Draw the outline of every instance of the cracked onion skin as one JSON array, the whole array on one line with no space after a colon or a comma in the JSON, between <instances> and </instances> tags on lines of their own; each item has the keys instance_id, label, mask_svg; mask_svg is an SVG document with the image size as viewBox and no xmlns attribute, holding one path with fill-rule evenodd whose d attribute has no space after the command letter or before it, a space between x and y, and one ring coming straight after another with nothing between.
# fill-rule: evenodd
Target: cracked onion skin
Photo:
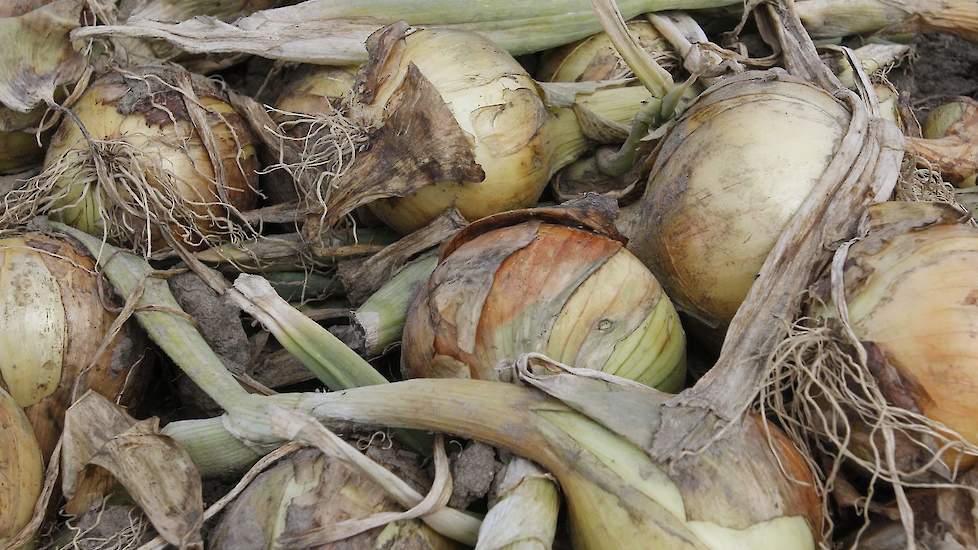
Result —
<instances>
[{"instance_id":1,"label":"cracked onion skin","mask_svg":"<svg viewBox=\"0 0 978 550\"><path fill-rule=\"evenodd\" d=\"M46 462L62 432L65 413L72 400L72 392L77 381L76 397L91 389L116 402L136 404L148 364L145 339L140 332L128 323L96 360L95 354L117 316L103 305L93 260L66 239L34 233L0 239L0 350L0 385L25 412Z\"/></svg>"},{"instance_id":2,"label":"cracked onion skin","mask_svg":"<svg viewBox=\"0 0 978 550\"><path fill-rule=\"evenodd\" d=\"M499 214L472 224L449 243L438 265L410 308L402 341L402 371L406 377L468 378L498 380L497 366L528 352L540 352L553 359L576 367L600 370L668 391L679 391L685 380L685 336L674 307L650 271L615 238L615 233L602 232L601 228L580 228L557 209L528 210Z\"/></svg>"},{"instance_id":3,"label":"cracked onion skin","mask_svg":"<svg viewBox=\"0 0 978 550\"><path fill-rule=\"evenodd\" d=\"M723 328L733 318L766 258L787 223L827 168L848 126L850 114L844 105L820 88L782 73L776 78L725 81L704 93L684 114L662 142L641 200L624 208L618 226L629 239L629 250L650 266L678 308L710 327Z\"/></svg>"},{"instance_id":4,"label":"cracked onion skin","mask_svg":"<svg viewBox=\"0 0 978 550\"><path fill-rule=\"evenodd\" d=\"M35 503L41 492L44 479L44 467L41 454L30 424L18 404L7 392L0 388L0 545L3 545L31 520Z\"/></svg>"}]
</instances>

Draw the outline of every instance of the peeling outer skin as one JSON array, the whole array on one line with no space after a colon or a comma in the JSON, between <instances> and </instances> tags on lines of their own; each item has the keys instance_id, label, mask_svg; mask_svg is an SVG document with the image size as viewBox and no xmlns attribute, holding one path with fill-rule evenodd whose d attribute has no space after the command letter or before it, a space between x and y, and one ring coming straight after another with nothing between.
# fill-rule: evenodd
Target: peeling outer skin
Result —
<instances>
[{"instance_id":1,"label":"peeling outer skin","mask_svg":"<svg viewBox=\"0 0 978 550\"><path fill-rule=\"evenodd\" d=\"M146 345L141 331L125 327L112 341L93 365L94 354L102 343L116 315L104 308L94 270L94 261L67 238L56 238L38 233L27 233L23 237L4 240L11 248L5 251L0 247L1 262L22 262L15 256L26 254L40 262L56 286L50 290L57 294L47 297L58 305L62 320L50 328L58 333L61 348L36 357L49 361L42 365L12 365L24 369L38 369L29 378L39 385L29 393L17 392L18 399L32 425L45 460L50 456L62 432L65 413L71 402L87 389L129 405L137 405L147 375L151 367L144 357ZM43 332L32 318L5 318L8 310L0 305L0 326L8 335L22 334L21 329L36 330L39 339ZM4 383L5 360L0 360L0 385ZM38 382L42 375L48 378L50 383L43 386ZM76 391L75 384L83 370L85 374ZM15 285L13 291L27 291Z\"/></svg>"}]
</instances>

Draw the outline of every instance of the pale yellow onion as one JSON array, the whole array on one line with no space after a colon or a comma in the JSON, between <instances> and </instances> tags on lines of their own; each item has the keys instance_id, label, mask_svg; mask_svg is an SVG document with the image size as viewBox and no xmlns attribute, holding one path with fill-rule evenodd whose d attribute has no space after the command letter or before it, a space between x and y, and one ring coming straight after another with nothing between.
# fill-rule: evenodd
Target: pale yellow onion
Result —
<instances>
[{"instance_id":1,"label":"pale yellow onion","mask_svg":"<svg viewBox=\"0 0 978 550\"><path fill-rule=\"evenodd\" d=\"M66 240L35 233L0 239L0 350L0 385L27 414L45 458L50 455L61 433L66 409L71 404L73 388L77 390L77 398L88 389L128 404L139 397L140 384L146 365L142 363L145 345L140 333L126 328L110 341L104 353L96 359L95 355L117 315L107 309L100 294L93 260Z\"/></svg>"},{"instance_id":2,"label":"pale yellow onion","mask_svg":"<svg viewBox=\"0 0 978 550\"><path fill-rule=\"evenodd\" d=\"M978 347L974 341L978 330L978 280L973 276L978 267L978 229L964 223L954 223L961 216L955 211L947 212L945 221L928 226L912 223L922 211L919 203L890 202L875 206L871 211L875 219L887 219L890 225L877 228L850 248L845 269L845 292L851 326L860 340L879 349L888 364L895 368L899 380L887 380L888 398L900 397L899 404L905 406L908 401L927 417L940 422L960 434L973 445L978 445L978 402L974 397L978 391ZM965 465L974 463L974 456L963 457ZM827 307L823 313L834 316L835 307Z\"/></svg>"},{"instance_id":3,"label":"pale yellow onion","mask_svg":"<svg viewBox=\"0 0 978 550\"><path fill-rule=\"evenodd\" d=\"M498 379L497 365L529 352L538 352L575 367L597 369L669 391L679 391L685 379L685 336L676 311L651 272L615 238L607 233L573 227L575 218L560 219L560 209L540 209L501 214L471 225L450 242L427 284L422 287L408 314L402 342L402 370L407 377L467 377L490 380Z\"/></svg>"},{"instance_id":4,"label":"pale yellow onion","mask_svg":"<svg viewBox=\"0 0 978 550\"><path fill-rule=\"evenodd\" d=\"M112 162L107 162L111 177L124 178L123 170L137 171L150 186L159 188L166 183L178 202L199 216L229 216L218 204L221 200L216 181L217 170L189 116L183 95L173 88L179 84L179 77L190 73L156 67L131 68L132 77L114 73L94 81L71 109L94 140L122 142L127 147L116 150L136 153L138 166L124 165L114 171ZM227 176L227 203L241 211L253 208L257 201L257 162L254 138L242 118L227 101L222 93L199 77L192 76L193 87L216 139L219 159ZM90 160L63 173L54 184L65 195L54 205L56 218L92 234L101 235L106 229L114 240L134 239L132 232L113 216L104 220L99 209L117 211L119 207L111 206L95 175L93 164ZM49 169L60 162L77 162L88 154L89 144L73 118L67 116L53 137L45 159L45 168ZM197 230L206 233L213 228L213 223L197 220ZM155 248L165 245L157 230L153 230ZM139 210L134 200L123 192L122 199ZM140 228L140 221L128 216L128 223ZM86 185L95 188L86 192Z\"/></svg>"},{"instance_id":5,"label":"pale yellow onion","mask_svg":"<svg viewBox=\"0 0 978 550\"><path fill-rule=\"evenodd\" d=\"M34 437L31 426L20 407L8 393L0 387L0 505L0 545L4 545L8 540L13 538L32 518L35 503L41 491L44 479L44 467L40 450Z\"/></svg>"},{"instance_id":6,"label":"pale yellow onion","mask_svg":"<svg viewBox=\"0 0 978 550\"><path fill-rule=\"evenodd\" d=\"M462 130L472 142L475 161L485 173L484 180L477 183L435 182L406 197L383 199L370 203L370 209L383 221L400 232L408 232L421 227L449 207L457 207L467 219L474 220L494 213L530 206L536 202L553 173L573 160L586 149L587 143L573 113L568 108L554 114L545 106L538 85L515 59L480 35L443 29L419 29L401 38L394 55L382 69L384 78L366 83L374 94L370 102L356 101L352 107L353 113L375 126L383 121L388 100L404 80L410 64L414 64L438 92ZM645 91L637 101L631 96L623 112L621 103L611 98L608 114L596 98L587 107L620 123L628 123L641 107L640 100L650 97Z\"/></svg>"},{"instance_id":7,"label":"pale yellow onion","mask_svg":"<svg viewBox=\"0 0 978 550\"><path fill-rule=\"evenodd\" d=\"M310 529L325 528L342 521L363 519L375 513L397 511L403 509L382 487L335 458L327 457L315 450L303 450L280 461L257 477L224 513L214 532L210 547L217 549L260 548L273 547L279 537L297 536ZM393 522L341 541L316 547L327 549L364 550L382 548L410 548L414 550L445 550L459 548L458 544L438 534L418 519ZM383 464L384 457L394 457L397 451L381 452L372 455ZM404 465L393 462L391 467ZM423 492L427 487L415 487Z\"/></svg>"},{"instance_id":8,"label":"pale yellow onion","mask_svg":"<svg viewBox=\"0 0 978 550\"><path fill-rule=\"evenodd\" d=\"M618 53L607 34L599 33L579 41L547 51L542 54L539 68L536 73L541 81L569 82L618 79L629 75L630 71ZM675 57L669 44L656 30L650 22L642 20L634 20L627 23L628 30L637 41L641 47L650 53L660 65L666 67L675 64L666 62Z\"/></svg>"},{"instance_id":9,"label":"pale yellow onion","mask_svg":"<svg viewBox=\"0 0 978 550\"><path fill-rule=\"evenodd\" d=\"M629 239L629 249L651 267L677 306L710 325L722 326L729 322L745 297L764 260L787 223L825 170L848 124L849 112L843 104L816 86L785 75L777 79L743 80L723 85L691 106L663 141L641 200L624 209L618 226Z\"/></svg>"}]
</instances>

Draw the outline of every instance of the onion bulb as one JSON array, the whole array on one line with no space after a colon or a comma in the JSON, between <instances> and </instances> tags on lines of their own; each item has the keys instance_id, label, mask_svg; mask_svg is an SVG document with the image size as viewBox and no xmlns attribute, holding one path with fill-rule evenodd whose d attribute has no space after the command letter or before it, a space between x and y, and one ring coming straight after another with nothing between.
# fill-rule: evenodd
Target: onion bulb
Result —
<instances>
[{"instance_id":1,"label":"onion bulb","mask_svg":"<svg viewBox=\"0 0 978 550\"><path fill-rule=\"evenodd\" d=\"M978 330L978 280L973 276L978 267L978 229L961 221L960 212L937 203L887 202L870 208L870 234L850 247L844 271L845 293L850 324L855 334L870 349L869 360L886 363L892 370L873 363L869 369L878 377L884 394L891 403L915 410L957 432L973 445L978 445L978 403L974 398L978 388L978 346L974 343ZM835 307L828 307L824 313L834 315ZM968 456L964 462L970 465L975 458Z\"/></svg>"},{"instance_id":2,"label":"onion bulb","mask_svg":"<svg viewBox=\"0 0 978 550\"><path fill-rule=\"evenodd\" d=\"M0 350L0 385L25 412L45 458L49 457L62 431L65 412L72 401L90 389L118 402L127 403L137 397L145 345L140 333L125 328L109 342L103 353L96 355L117 315L108 310L99 291L99 282L94 272L94 261L67 240L36 233L0 239Z\"/></svg>"},{"instance_id":3,"label":"onion bulb","mask_svg":"<svg viewBox=\"0 0 978 550\"><path fill-rule=\"evenodd\" d=\"M38 144L36 134L29 132L15 130L13 131L0 131L0 174L13 173L21 171L40 162L44 155L42 147Z\"/></svg>"},{"instance_id":4,"label":"onion bulb","mask_svg":"<svg viewBox=\"0 0 978 550\"><path fill-rule=\"evenodd\" d=\"M625 209L618 226L629 239L629 249L652 269L678 307L710 326L722 327L732 319L767 256L786 225L825 170L847 129L850 113L842 103L818 87L783 74L775 78L752 78L730 78L708 91L691 106L663 140L641 200Z\"/></svg>"},{"instance_id":5,"label":"onion bulb","mask_svg":"<svg viewBox=\"0 0 978 550\"><path fill-rule=\"evenodd\" d=\"M350 173L354 182L372 178L378 187L410 187L409 191L392 191L379 196L395 196L372 201L369 208L386 224L403 233L419 229L448 208L455 207L469 220L536 204L551 175L586 151L588 143L572 108L550 109L544 102L542 90L514 58L479 34L436 28L414 29L392 26L375 33L368 44L372 59L361 71L349 112L364 128L386 128L399 119L404 129L385 144L372 142L367 152L358 154ZM650 94L621 89L605 95L594 93L585 107L591 112L620 124L630 122ZM439 170L430 149L462 151L458 164L464 166L464 174ZM427 119L447 109L447 115L438 119L444 127L433 128ZM408 163L416 173L404 174Z\"/></svg>"},{"instance_id":6,"label":"onion bulb","mask_svg":"<svg viewBox=\"0 0 978 550\"><path fill-rule=\"evenodd\" d=\"M606 33L598 33L580 41L547 51L542 54L537 76L541 81L572 82L621 79L631 75L631 71L620 56ZM634 20L627 23L628 30L642 48L651 54L658 64L667 70L674 66L676 57L669 44L656 30L650 22L641 20Z\"/></svg>"},{"instance_id":7,"label":"onion bulb","mask_svg":"<svg viewBox=\"0 0 978 550\"><path fill-rule=\"evenodd\" d=\"M314 66L308 65L299 69L286 84L275 102L275 107L280 110L289 112L307 114L323 114L328 112L327 102L337 108L344 96L351 91L356 79L357 66L336 67L326 66Z\"/></svg>"},{"instance_id":8,"label":"onion bulb","mask_svg":"<svg viewBox=\"0 0 978 550\"><path fill-rule=\"evenodd\" d=\"M522 353L538 352L575 367L596 369L671 391L681 389L685 376L685 336L674 307L650 271L627 249L610 226L592 225L581 228L581 217L567 214L565 209L537 209L496 215L470 225L449 242L427 284L422 287L408 313L402 344L402 369L406 377L436 377L498 379L497 364L514 360Z\"/></svg>"},{"instance_id":9,"label":"onion bulb","mask_svg":"<svg viewBox=\"0 0 978 550\"><path fill-rule=\"evenodd\" d=\"M51 211L53 217L95 235L108 234L110 241L138 245L145 240L155 249L164 245L157 229L148 229L155 225L167 226L190 247L200 247L222 240L216 236L234 234L236 212L251 209L256 203L257 164L254 139L241 116L231 107L223 93L205 79L177 69L158 67L143 67L124 73L113 73L96 80L71 108L95 144L90 143L74 119L67 116L55 134L45 160L45 176L54 185L56 200ZM106 180L97 177L95 153L108 171ZM193 112L201 113L202 128L192 120Z\"/></svg>"},{"instance_id":10,"label":"onion bulb","mask_svg":"<svg viewBox=\"0 0 978 550\"><path fill-rule=\"evenodd\" d=\"M0 387L0 504L0 545L5 546L32 518L35 503L41 492L44 479L44 467L40 450L33 434L31 426L20 407L8 393Z\"/></svg>"},{"instance_id":11,"label":"onion bulb","mask_svg":"<svg viewBox=\"0 0 978 550\"><path fill-rule=\"evenodd\" d=\"M325 456L314 450L302 450L259 475L230 506L215 529L211 545L214 549L265 548L277 547L279 537L298 536L311 529L327 528L341 521L362 519L378 512L402 511L402 507L377 484L336 459ZM436 550L458 548L457 544L438 534L418 519L393 522L338 542L316 547L344 549L409 548L419 550ZM372 452L372 458L382 461L383 457ZM393 451L381 451L389 456ZM427 488L416 487L422 492Z\"/></svg>"}]
</instances>

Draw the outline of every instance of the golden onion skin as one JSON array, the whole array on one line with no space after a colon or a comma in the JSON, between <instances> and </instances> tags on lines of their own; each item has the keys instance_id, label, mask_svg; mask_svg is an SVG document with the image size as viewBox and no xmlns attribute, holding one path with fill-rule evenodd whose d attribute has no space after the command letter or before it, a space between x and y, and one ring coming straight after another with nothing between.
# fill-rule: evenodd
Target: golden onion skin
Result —
<instances>
[{"instance_id":1,"label":"golden onion skin","mask_svg":"<svg viewBox=\"0 0 978 550\"><path fill-rule=\"evenodd\" d=\"M475 236L456 238L411 306L405 326L402 348L402 372L408 377L472 378L498 381L497 365L528 352L540 352L555 360L581 368L601 370L670 391L681 389L685 376L685 336L673 306L652 274L616 239L586 230L532 219L512 226L495 228ZM483 221L490 227L503 214Z\"/></svg>"},{"instance_id":2,"label":"golden onion skin","mask_svg":"<svg viewBox=\"0 0 978 550\"><path fill-rule=\"evenodd\" d=\"M44 480L44 467L40 450L35 439L31 426L20 407L8 393L0 387L0 545L3 545L31 520L35 503L41 492Z\"/></svg>"},{"instance_id":3,"label":"golden onion skin","mask_svg":"<svg viewBox=\"0 0 978 550\"><path fill-rule=\"evenodd\" d=\"M850 115L844 105L819 88L783 74L776 79L739 80L712 88L693 104L664 139L641 200L623 210L618 226L629 239L629 250L650 266L679 308L709 325L722 327L732 319L767 256L786 225L828 165L848 125Z\"/></svg>"},{"instance_id":4,"label":"golden onion skin","mask_svg":"<svg viewBox=\"0 0 978 550\"><path fill-rule=\"evenodd\" d=\"M630 72L606 33L598 33L580 41L547 51L542 54L539 68L536 72L537 78L542 81L561 82L574 82L618 79L623 77ZM671 46L656 30L650 22L635 20L627 23L628 30L642 48L654 56L661 65L672 54Z\"/></svg>"},{"instance_id":5,"label":"golden onion skin","mask_svg":"<svg viewBox=\"0 0 978 550\"><path fill-rule=\"evenodd\" d=\"M362 519L376 513L404 510L381 487L336 459L327 457L314 450L303 450L279 462L256 478L227 509L215 531L209 546L214 549L271 548L278 537L300 535L306 530L327 527L340 521ZM371 550L386 548L406 550L445 550L459 548L457 544L437 533L419 520L405 520L391 523L341 541L316 547L324 549Z\"/></svg>"},{"instance_id":6,"label":"golden onion skin","mask_svg":"<svg viewBox=\"0 0 978 550\"><path fill-rule=\"evenodd\" d=\"M216 202L219 195L215 177L215 168L201 139L192 122L180 93L162 84L155 84L157 76L175 87L177 79L175 74L164 67L132 68L131 73L147 76L145 81L118 74L110 74L94 81L71 108L94 140L125 141L141 154L148 183L159 189L161 177L171 177L185 203ZM244 120L215 88L200 77L192 76L193 86L202 106L207 110L207 120L215 136L220 159L227 177L227 202L241 212L254 208L257 202L257 161L255 139ZM103 235L103 223L99 211L104 191L88 194L84 200L78 201L86 185L98 184L88 169L84 174L74 171L66 173L57 183L59 189L68 188L69 192L56 206L62 208L55 214L61 221L95 235ZM45 158L45 169L69 155L75 158L89 147L84 135L72 119L66 117L54 135ZM190 207L200 215L226 215L217 207L195 204ZM156 235L153 247L163 247L165 242ZM147 92L147 81L152 87L152 93Z\"/></svg>"},{"instance_id":7,"label":"golden onion skin","mask_svg":"<svg viewBox=\"0 0 978 550\"><path fill-rule=\"evenodd\" d=\"M110 343L94 364L95 354L117 316L105 307L100 296L93 260L65 240L37 233L0 239L0 350L0 384L25 411L46 461L51 454L62 431L65 412L72 400L72 390L76 390L76 398L90 388L114 401L129 404L137 398L146 366L144 355L146 345L141 333L127 326ZM83 378L75 389L76 382L83 371Z\"/></svg>"},{"instance_id":8,"label":"golden onion skin","mask_svg":"<svg viewBox=\"0 0 978 550\"><path fill-rule=\"evenodd\" d=\"M946 425L973 444L978 444L978 347L978 282L974 275L978 266L978 229L962 223L914 224L898 223L873 232L850 248L845 270L845 291L851 326L859 339L875 347L899 376L899 381L887 383L888 399L898 395L902 406L912 403L923 414ZM921 208L918 204L891 202L871 207L874 216L916 215ZM961 215L953 210L947 218L958 219ZM974 463L974 457L963 457L966 464Z\"/></svg>"},{"instance_id":9,"label":"golden onion skin","mask_svg":"<svg viewBox=\"0 0 978 550\"><path fill-rule=\"evenodd\" d=\"M555 167L553 161L555 144L551 124L552 119L541 98L536 83L516 60L479 34L442 29L420 29L400 38L399 50L384 70L388 77L376 88L370 102L359 101L353 110L372 123L382 122L387 102L406 76L409 65L414 64L438 92L461 128L471 139L475 161L486 172L483 181L476 183L435 182L406 197L382 199L371 203L370 208L381 220L399 232L408 233L423 226L446 209L455 206L468 220L475 220L495 213L533 205L542 193Z\"/></svg>"}]
</instances>

